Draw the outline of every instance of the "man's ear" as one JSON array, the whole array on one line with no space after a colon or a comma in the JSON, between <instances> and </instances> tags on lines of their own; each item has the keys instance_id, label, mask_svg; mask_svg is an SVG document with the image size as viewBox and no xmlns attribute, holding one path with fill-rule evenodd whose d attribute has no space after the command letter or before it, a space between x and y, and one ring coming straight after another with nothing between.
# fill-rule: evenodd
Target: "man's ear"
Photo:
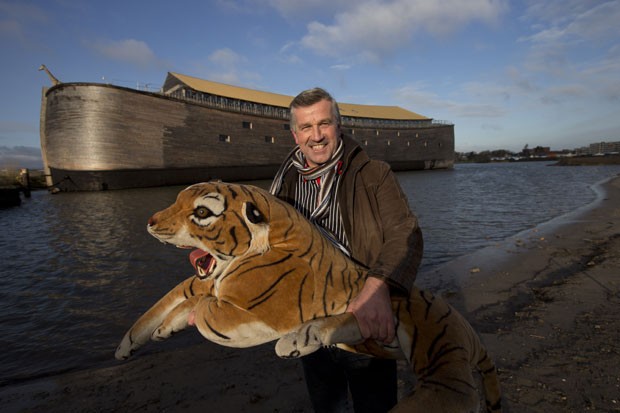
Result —
<instances>
[{"instance_id":1,"label":"man's ear","mask_svg":"<svg viewBox=\"0 0 620 413\"><path fill-rule=\"evenodd\" d=\"M297 137L297 133L293 130L291 128L291 133L294 139L296 144L299 145L299 142Z\"/></svg>"}]
</instances>

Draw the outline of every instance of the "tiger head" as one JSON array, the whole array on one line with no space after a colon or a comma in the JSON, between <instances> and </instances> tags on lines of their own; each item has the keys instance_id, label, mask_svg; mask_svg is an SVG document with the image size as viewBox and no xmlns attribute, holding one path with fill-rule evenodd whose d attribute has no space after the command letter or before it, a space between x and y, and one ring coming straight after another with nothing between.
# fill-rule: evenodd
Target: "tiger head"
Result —
<instances>
[{"instance_id":1,"label":"tiger head","mask_svg":"<svg viewBox=\"0 0 620 413\"><path fill-rule=\"evenodd\" d=\"M296 213L294 209L261 189L256 187L218 182L207 182L193 185L180 192L175 203L168 208L154 214L148 221L147 229L149 233L164 243L170 243L180 248L197 249L189 256L200 278L218 278L235 258L252 254L261 254L268 250L276 238L286 238L276 236L277 232L286 231L289 242L294 233L295 228L270 228L271 215L276 211L288 210L287 214Z\"/></svg>"}]
</instances>

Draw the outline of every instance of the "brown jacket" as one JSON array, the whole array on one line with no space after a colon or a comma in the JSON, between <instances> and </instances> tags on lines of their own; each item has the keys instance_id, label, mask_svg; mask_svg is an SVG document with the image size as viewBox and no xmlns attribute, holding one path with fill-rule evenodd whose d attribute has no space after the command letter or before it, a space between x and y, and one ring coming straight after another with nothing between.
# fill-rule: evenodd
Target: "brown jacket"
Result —
<instances>
[{"instance_id":1,"label":"brown jacket","mask_svg":"<svg viewBox=\"0 0 620 413\"><path fill-rule=\"evenodd\" d=\"M408 294L415 280L423 252L423 240L416 216L410 210L407 199L402 190L395 175L385 162L370 159L358 144L351 138L344 136L345 152L343 158L343 172L337 195L345 230L350 246L352 257L369 268L369 275L386 280L390 286L393 293ZM295 168L291 168L284 178L281 191L276 195L293 205L294 191L297 175Z\"/></svg>"}]
</instances>

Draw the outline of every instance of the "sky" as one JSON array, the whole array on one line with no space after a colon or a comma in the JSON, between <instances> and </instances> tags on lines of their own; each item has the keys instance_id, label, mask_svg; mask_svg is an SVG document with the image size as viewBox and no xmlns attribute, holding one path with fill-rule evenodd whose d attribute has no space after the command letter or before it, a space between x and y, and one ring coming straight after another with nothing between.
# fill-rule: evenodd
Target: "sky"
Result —
<instances>
[{"instance_id":1,"label":"sky","mask_svg":"<svg viewBox=\"0 0 620 413\"><path fill-rule=\"evenodd\" d=\"M455 123L455 149L460 152L506 149L517 152L527 145L549 147L553 150L572 149L603 141L620 141L620 0L516 0L186 0L171 1L0 0L0 166L30 167L41 163L39 127L42 88L52 85L45 73L37 70L44 63L61 82L99 82L157 91L170 71L218 82L292 96L315 85L325 88L340 102L377 105L396 105L431 118Z\"/></svg>"}]
</instances>

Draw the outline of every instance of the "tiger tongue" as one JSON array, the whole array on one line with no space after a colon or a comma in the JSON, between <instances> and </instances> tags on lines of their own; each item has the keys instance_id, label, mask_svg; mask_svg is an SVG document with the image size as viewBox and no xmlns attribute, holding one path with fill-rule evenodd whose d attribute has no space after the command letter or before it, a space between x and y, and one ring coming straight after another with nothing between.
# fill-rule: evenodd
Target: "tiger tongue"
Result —
<instances>
[{"instance_id":1,"label":"tiger tongue","mask_svg":"<svg viewBox=\"0 0 620 413\"><path fill-rule=\"evenodd\" d=\"M190 262L194 268L198 271L198 267L202 268L203 270L207 270L208 265L210 260L204 258L208 258L210 254L207 252L199 249L195 249L189 254L189 258Z\"/></svg>"}]
</instances>

